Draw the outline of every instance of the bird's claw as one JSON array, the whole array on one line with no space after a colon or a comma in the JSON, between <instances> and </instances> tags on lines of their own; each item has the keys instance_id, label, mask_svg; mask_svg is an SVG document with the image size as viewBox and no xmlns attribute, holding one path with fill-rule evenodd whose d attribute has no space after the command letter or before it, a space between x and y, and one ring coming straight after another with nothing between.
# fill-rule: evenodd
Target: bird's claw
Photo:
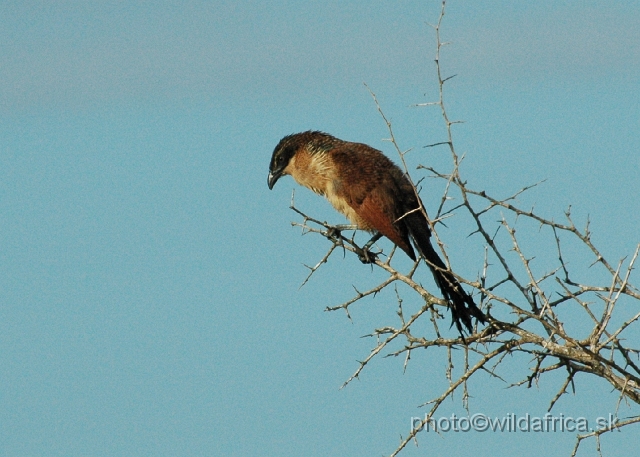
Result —
<instances>
[{"instance_id":1,"label":"bird's claw","mask_svg":"<svg viewBox=\"0 0 640 457\"><path fill-rule=\"evenodd\" d=\"M369 249L365 248L363 249L358 249L357 248L356 253L360 261L364 264L371 264L376 262L378 254L370 251Z\"/></svg>"},{"instance_id":2,"label":"bird's claw","mask_svg":"<svg viewBox=\"0 0 640 457\"><path fill-rule=\"evenodd\" d=\"M332 226L327 229L326 237L332 239L337 240L341 240L342 237L340 229Z\"/></svg>"}]
</instances>

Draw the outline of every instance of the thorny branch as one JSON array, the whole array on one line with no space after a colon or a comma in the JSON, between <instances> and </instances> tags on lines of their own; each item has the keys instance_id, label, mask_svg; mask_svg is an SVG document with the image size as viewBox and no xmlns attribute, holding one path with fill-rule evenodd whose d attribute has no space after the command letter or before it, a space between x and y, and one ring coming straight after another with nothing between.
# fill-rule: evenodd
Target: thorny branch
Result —
<instances>
[{"instance_id":1,"label":"thorny branch","mask_svg":"<svg viewBox=\"0 0 640 457\"><path fill-rule=\"evenodd\" d=\"M398 303L399 326L389 325L376 329L368 336L376 338L376 344L343 387L359 376L371 360L388 350L387 356L404 356L406 367L414 350L446 350L449 362L446 371L450 386L439 396L426 403L432 407L423 421L429 421L447 398L462 388L464 407L468 408L468 380L482 371L504 382L498 371L506 355L523 354L531 372L508 386L531 386L548 373L565 370L566 378L549 404L549 412L568 389L575 392L574 379L578 376L591 375L606 381L619 393L618 407L623 399L640 407L640 346L637 341L625 338L640 319L640 312L628 312L640 305L640 291L632 283L632 275L640 250L639 243L628 261L624 259L614 267L594 244L588 221L582 230L575 225L569 208L565 214L566 222L560 223L518 205L518 198L541 183L526 186L506 198L491 197L485 190L472 189L460 175L461 158L456 151L451 127L459 121L451 121L446 109L444 93L445 83L452 77L443 77L440 64L440 51L447 43L441 41L440 28L445 12L444 1L438 21L434 26L437 47L435 61L439 91L438 100L416 106L439 106L446 130L446 139L430 144L426 147L447 146L452 160L452 171L446 174L429 167L419 167L444 182L444 192L436 214L436 220L462 210L469 215L474 225L472 234L484 246L485 258L480 277L473 282L457 277L476 291L490 323L464 338L443 336L437 324L444 314L438 311L446 303L432 294L413 278L420 262L415 263L408 273L401 273L392 264L394 249L386 257L383 251L372 253L374 266L384 271L388 276L376 286L362 292L356 289L355 296L341 304L327 307L327 311L344 310L350 319L349 309L365 298L374 296L393 285ZM341 229L310 217L295 207L292 200L292 207L304 220L292 223L305 231L322 235L332 243L326 254L313 266L303 284L338 250L363 256L363 249ZM558 252L553 265L540 272L537 257L531 256L523 244L523 235L532 225L537 226L537 236L546 238L551 251ZM397 283L403 283L421 297L422 305L414 314L406 317ZM599 452L600 436L613 430L640 422L640 414L617 422L616 426L577 436L573 457L584 439L594 437ZM583 247L582 257L591 256L590 272L596 269L600 279L590 282L578 280L583 270L566 252L576 252ZM374 93L369 90L386 125L393 144L407 173L403 150L399 147L390 122L384 114ZM456 379L453 375L453 348L464 349L464 370ZM418 427L405 438L391 455L395 456L411 441L417 439ZM424 316L429 316L434 334L415 334L414 327L425 333ZM446 258L446 253L432 223L433 235ZM404 347L390 350L389 344L401 339ZM584 334L586 325L592 329ZM627 306L618 306L623 300Z\"/></svg>"}]
</instances>

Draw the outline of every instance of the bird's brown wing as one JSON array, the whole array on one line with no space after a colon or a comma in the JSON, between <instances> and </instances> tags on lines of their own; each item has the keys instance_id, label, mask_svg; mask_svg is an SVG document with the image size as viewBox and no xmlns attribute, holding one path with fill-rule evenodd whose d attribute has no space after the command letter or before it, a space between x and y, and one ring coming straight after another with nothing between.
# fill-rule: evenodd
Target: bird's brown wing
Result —
<instances>
[{"instance_id":1,"label":"bird's brown wing","mask_svg":"<svg viewBox=\"0 0 640 457\"><path fill-rule=\"evenodd\" d=\"M380 152L366 145L356 144L356 149L352 146L347 150L334 150L331 154L333 162L338 172L334 181L334 188L337 196L344 199L348 206L352 208L357 216L357 223L360 228L371 231L377 231L388 238L415 260L415 254L410 244L408 231L406 226L402 220L398 220L402 215L402 208L398 208L395 202L399 190L393 173L389 173L389 167L397 167Z\"/></svg>"}]
</instances>

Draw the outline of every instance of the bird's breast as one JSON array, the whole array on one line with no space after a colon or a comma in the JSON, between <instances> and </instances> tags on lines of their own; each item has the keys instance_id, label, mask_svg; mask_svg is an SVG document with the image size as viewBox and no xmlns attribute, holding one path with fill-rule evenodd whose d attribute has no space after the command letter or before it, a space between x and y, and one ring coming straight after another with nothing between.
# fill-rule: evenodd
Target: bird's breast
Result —
<instances>
[{"instance_id":1,"label":"bird's breast","mask_svg":"<svg viewBox=\"0 0 640 457\"><path fill-rule=\"evenodd\" d=\"M336 181L331 181L326 187L326 192L323 194L336 210L347 217L351 223L357 225L363 229L368 229L368 227L363 226L363 222L354 209L348 202L346 198L339 192L339 187L336 183Z\"/></svg>"},{"instance_id":2,"label":"bird's breast","mask_svg":"<svg viewBox=\"0 0 640 457\"><path fill-rule=\"evenodd\" d=\"M369 224L361 218L350 204L343 187L339 174L339 170L331 160L328 154L322 154L320 153L310 154L304 151L294 156L285 172L293 177L299 184L308 188L314 192L325 197L337 211L344 215L352 223L365 230L370 230Z\"/></svg>"}]
</instances>

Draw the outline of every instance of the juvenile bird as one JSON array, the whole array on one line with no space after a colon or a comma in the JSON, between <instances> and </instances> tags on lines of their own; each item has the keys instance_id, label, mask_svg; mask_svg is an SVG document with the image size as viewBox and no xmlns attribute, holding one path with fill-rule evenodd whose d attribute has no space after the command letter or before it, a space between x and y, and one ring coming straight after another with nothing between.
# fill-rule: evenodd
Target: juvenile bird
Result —
<instances>
[{"instance_id":1,"label":"juvenile bird","mask_svg":"<svg viewBox=\"0 0 640 457\"><path fill-rule=\"evenodd\" d=\"M485 317L435 251L430 241L431 229L420 200L412 184L402 170L380 151L365 144L344 141L322 132L308 131L283 137L274 149L269 167L268 186L271 190L281 176L290 175L300 184L323 196L341 213L360 229L375 233L373 241L384 235L403 250L413 261L417 258L409 240L412 239L415 246L432 271L435 281L450 309L454 323L462 335L462 326L472 332L472 318L485 324Z\"/></svg>"}]
</instances>

